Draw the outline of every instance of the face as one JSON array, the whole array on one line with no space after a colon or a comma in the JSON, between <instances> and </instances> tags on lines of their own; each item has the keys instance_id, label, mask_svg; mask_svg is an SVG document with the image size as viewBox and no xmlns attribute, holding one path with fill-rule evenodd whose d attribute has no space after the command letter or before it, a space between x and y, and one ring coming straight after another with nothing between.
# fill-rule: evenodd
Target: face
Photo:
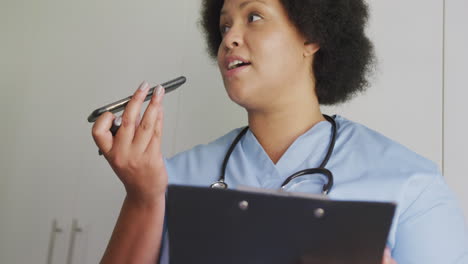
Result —
<instances>
[{"instance_id":1,"label":"face","mask_svg":"<svg viewBox=\"0 0 468 264\"><path fill-rule=\"evenodd\" d=\"M262 108L282 100L286 100L292 93L289 89L294 89L296 81L305 78L312 78L311 69L312 56L304 56L308 52L315 52L312 44L305 44L305 40L289 20L286 13L279 0L225 0L220 17L220 31L223 38L218 50L218 65L228 94L233 101L248 109ZM241 61L240 67L234 68Z\"/></svg>"}]
</instances>

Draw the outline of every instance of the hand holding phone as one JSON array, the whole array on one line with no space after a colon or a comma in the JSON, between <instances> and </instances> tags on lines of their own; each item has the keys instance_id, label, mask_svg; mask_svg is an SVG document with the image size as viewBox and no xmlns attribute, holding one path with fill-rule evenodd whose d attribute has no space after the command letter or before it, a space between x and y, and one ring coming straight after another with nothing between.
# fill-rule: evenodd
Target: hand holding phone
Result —
<instances>
[{"instance_id":1,"label":"hand holding phone","mask_svg":"<svg viewBox=\"0 0 468 264\"><path fill-rule=\"evenodd\" d=\"M104 112L96 121L93 126L92 134L97 146L101 151L112 168L124 185L127 193L127 198L135 203L147 206L163 199L167 185L167 174L161 149L163 125L163 101L165 92L162 86L157 86L156 90L160 92L154 91L149 103L140 121L141 108L149 92L150 87L147 82L143 82L131 97L121 117L116 118L111 112ZM122 125L117 133L114 137L109 130L115 119L122 119Z\"/></svg>"},{"instance_id":2,"label":"hand holding phone","mask_svg":"<svg viewBox=\"0 0 468 264\"><path fill-rule=\"evenodd\" d=\"M95 110L89 115L88 120L90 123L94 122L103 114L107 112L116 113L120 111L124 110L133 97L132 95L127 97L120 100L104 106L99 108ZM164 88L164 93L168 93L176 89L186 82L186 77L182 76L169 81L160 85ZM115 118L109 130L114 137L117 133L117 132L121 125L121 118ZM144 101L148 101L152 98L154 93L157 86L155 86L149 89ZM102 155L102 151L99 149L99 155Z\"/></svg>"}]
</instances>

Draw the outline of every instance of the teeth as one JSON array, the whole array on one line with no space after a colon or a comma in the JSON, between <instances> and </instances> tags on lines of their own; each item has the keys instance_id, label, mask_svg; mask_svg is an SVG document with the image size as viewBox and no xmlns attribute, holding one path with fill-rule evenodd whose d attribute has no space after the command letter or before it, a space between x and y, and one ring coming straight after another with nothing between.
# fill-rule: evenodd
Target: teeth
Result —
<instances>
[{"instance_id":1,"label":"teeth","mask_svg":"<svg viewBox=\"0 0 468 264\"><path fill-rule=\"evenodd\" d=\"M234 60L236 61L231 61L233 62L229 63L228 68L230 70L236 68L239 64L243 64L245 62L238 60Z\"/></svg>"}]
</instances>

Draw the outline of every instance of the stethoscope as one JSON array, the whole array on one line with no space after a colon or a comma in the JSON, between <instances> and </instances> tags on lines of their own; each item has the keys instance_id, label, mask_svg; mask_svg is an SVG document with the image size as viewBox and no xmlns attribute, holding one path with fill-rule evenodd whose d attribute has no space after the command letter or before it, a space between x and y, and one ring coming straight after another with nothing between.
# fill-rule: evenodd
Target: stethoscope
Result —
<instances>
[{"instance_id":1,"label":"stethoscope","mask_svg":"<svg viewBox=\"0 0 468 264\"><path fill-rule=\"evenodd\" d=\"M325 167L333 152L336 139L337 128L335 120L331 116L323 115L327 121L329 121L332 125L332 136L327 152L326 156L318 168L311 168L299 171L290 176L282 183L281 187L284 191L285 186L294 179L308 174L322 174L326 176L328 181L323 187L322 192L323 195L328 195L333 185L333 175L331 171L325 168ZM221 172L221 176L219 177L218 181L210 185L211 188L218 189L227 189L228 185L225 181L225 176L227 164L232 153L237 144L246 133L250 127L247 126L240 132L232 143L224 159Z\"/></svg>"}]
</instances>

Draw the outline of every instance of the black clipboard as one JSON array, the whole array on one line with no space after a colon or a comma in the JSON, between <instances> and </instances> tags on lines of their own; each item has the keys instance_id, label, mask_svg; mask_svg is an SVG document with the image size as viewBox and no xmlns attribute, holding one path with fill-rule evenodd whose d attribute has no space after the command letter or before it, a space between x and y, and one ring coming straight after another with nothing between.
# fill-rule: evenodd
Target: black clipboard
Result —
<instances>
[{"instance_id":1,"label":"black clipboard","mask_svg":"<svg viewBox=\"0 0 468 264\"><path fill-rule=\"evenodd\" d=\"M208 264L352 264L381 264L383 254L396 206L396 203L372 202L338 201L283 192L258 192L254 190L224 190L196 187L169 185L167 196L167 219L169 238L169 255L171 264L199 263Z\"/></svg>"}]
</instances>

